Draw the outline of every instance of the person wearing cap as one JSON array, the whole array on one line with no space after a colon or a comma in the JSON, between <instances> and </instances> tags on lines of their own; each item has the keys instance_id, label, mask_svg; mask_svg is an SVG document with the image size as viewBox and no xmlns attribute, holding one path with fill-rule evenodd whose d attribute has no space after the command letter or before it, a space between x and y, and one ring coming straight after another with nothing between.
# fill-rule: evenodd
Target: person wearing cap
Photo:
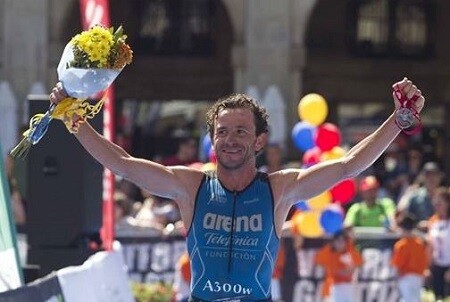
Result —
<instances>
[{"instance_id":1,"label":"person wearing cap","mask_svg":"<svg viewBox=\"0 0 450 302\"><path fill-rule=\"evenodd\" d=\"M401 199L398 205L398 209L400 213L409 213L415 216L418 221L418 229L424 229L427 224L428 219L433 215L434 209L432 201L432 197L441 184L444 176L443 172L440 170L439 165L435 162L426 162L422 168L420 175L419 187L413 189Z\"/></svg>"},{"instance_id":2,"label":"person wearing cap","mask_svg":"<svg viewBox=\"0 0 450 302\"><path fill-rule=\"evenodd\" d=\"M345 226L366 227L387 227L388 229L392 229L395 212L395 204L390 198L378 198L378 192L380 185L375 176L366 176L361 181L359 185L359 190L362 200L359 202L352 205L347 212L344 223Z\"/></svg>"}]
</instances>

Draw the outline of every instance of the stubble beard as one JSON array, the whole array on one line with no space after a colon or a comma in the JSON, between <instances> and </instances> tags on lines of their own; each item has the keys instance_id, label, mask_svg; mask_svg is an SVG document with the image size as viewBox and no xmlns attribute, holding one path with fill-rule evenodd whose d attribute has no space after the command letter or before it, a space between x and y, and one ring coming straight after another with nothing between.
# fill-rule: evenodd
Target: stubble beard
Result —
<instances>
[{"instance_id":1,"label":"stubble beard","mask_svg":"<svg viewBox=\"0 0 450 302\"><path fill-rule=\"evenodd\" d=\"M250 161L251 157L251 155L248 149L247 149L243 157L240 161L229 163L231 162L227 162L223 159L222 154L218 155L220 154L217 155L217 160L221 167L222 167L226 170L233 171L238 170L243 167Z\"/></svg>"}]
</instances>

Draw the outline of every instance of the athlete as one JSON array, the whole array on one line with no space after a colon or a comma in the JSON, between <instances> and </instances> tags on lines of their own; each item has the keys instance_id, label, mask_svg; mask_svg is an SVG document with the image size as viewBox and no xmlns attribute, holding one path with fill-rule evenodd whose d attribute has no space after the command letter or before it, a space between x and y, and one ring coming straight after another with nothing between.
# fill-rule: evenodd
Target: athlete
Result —
<instances>
[{"instance_id":1,"label":"athlete","mask_svg":"<svg viewBox=\"0 0 450 302\"><path fill-rule=\"evenodd\" d=\"M207 124L217 159L217 170L212 174L181 166L164 166L154 162L134 157L96 132L88 123L82 123L75 136L89 153L106 168L138 185L152 194L175 200L179 206L185 226L188 230L187 243L191 264L191 301L271 301L270 284L283 224L291 206L299 200L306 200L326 190L338 182L357 175L368 167L378 158L401 131L397 125L394 113L375 131L355 146L341 159L324 162L304 170L296 169L283 170L269 174L256 172L256 156L263 150L268 138L268 116L265 109L254 100L243 94L235 94L217 101L207 113ZM425 100L420 91L411 81L406 78L392 86L407 98L415 101L413 105L419 113ZM67 96L61 83L57 83L50 96L50 102L58 103ZM393 93L396 109L401 105ZM72 124L79 124L79 120L70 120Z\"/></svg>"}]
</instances>

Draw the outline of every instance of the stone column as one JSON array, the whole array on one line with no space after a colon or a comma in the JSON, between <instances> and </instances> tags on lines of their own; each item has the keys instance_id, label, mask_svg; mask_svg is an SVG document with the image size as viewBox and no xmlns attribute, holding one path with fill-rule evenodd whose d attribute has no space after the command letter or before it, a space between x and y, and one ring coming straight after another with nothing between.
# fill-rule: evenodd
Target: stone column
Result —
<instances>
[{"instance_id":1,"label":"stone column","mask_svg":"<svg viewBox=\"0 0 450 302\"><path fill-rule=\"evenodd\" d=\"M18 110L19 117L22 115L25 100L28 93L34 83L40 81L45 83L47 78L48 38L48 11L47 0L3 0L3 14L2 18L3 26L1 35L3 36L2 61L5 80L9 81L17 97L19 103Z\"/></svg>"},{"instance_id":2,"label":"stone column","mask_svg":"<svg viewBox=\"0 0 450 302\"><path fill-rule=\"evenodd\" d=\"M235 74L235 87L239 91L243 91L250 85L255 85L263 95L269 85L275 85L279 88L286 105L287 130L290 134L293 125L298 121L297 104L302 93L303 70L306 63L306 50L305 41L306 31L311 13L317 0L247 0L244 13L245 19L244 25L245 44L240 47L235 47L234 58Z\"/></svg>"}]
</instances>

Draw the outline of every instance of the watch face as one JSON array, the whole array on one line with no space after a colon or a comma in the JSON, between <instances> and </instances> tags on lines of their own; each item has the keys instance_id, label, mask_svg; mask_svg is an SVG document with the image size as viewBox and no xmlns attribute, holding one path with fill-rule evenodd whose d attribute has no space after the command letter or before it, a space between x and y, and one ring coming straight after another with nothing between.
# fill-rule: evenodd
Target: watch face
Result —
<instances>
[{"instance_id":1,"label":"watch face","mask_svg":"<svg viewBox=\"0 0 450 302\"><path fill-rule=\"evenodd\" d=\"M396 119L397 123L401 129L405 129L409 128L414 125L415 118L412 110L408 108L402 107L396 110Z\"/></svg>"}]
</instances>

